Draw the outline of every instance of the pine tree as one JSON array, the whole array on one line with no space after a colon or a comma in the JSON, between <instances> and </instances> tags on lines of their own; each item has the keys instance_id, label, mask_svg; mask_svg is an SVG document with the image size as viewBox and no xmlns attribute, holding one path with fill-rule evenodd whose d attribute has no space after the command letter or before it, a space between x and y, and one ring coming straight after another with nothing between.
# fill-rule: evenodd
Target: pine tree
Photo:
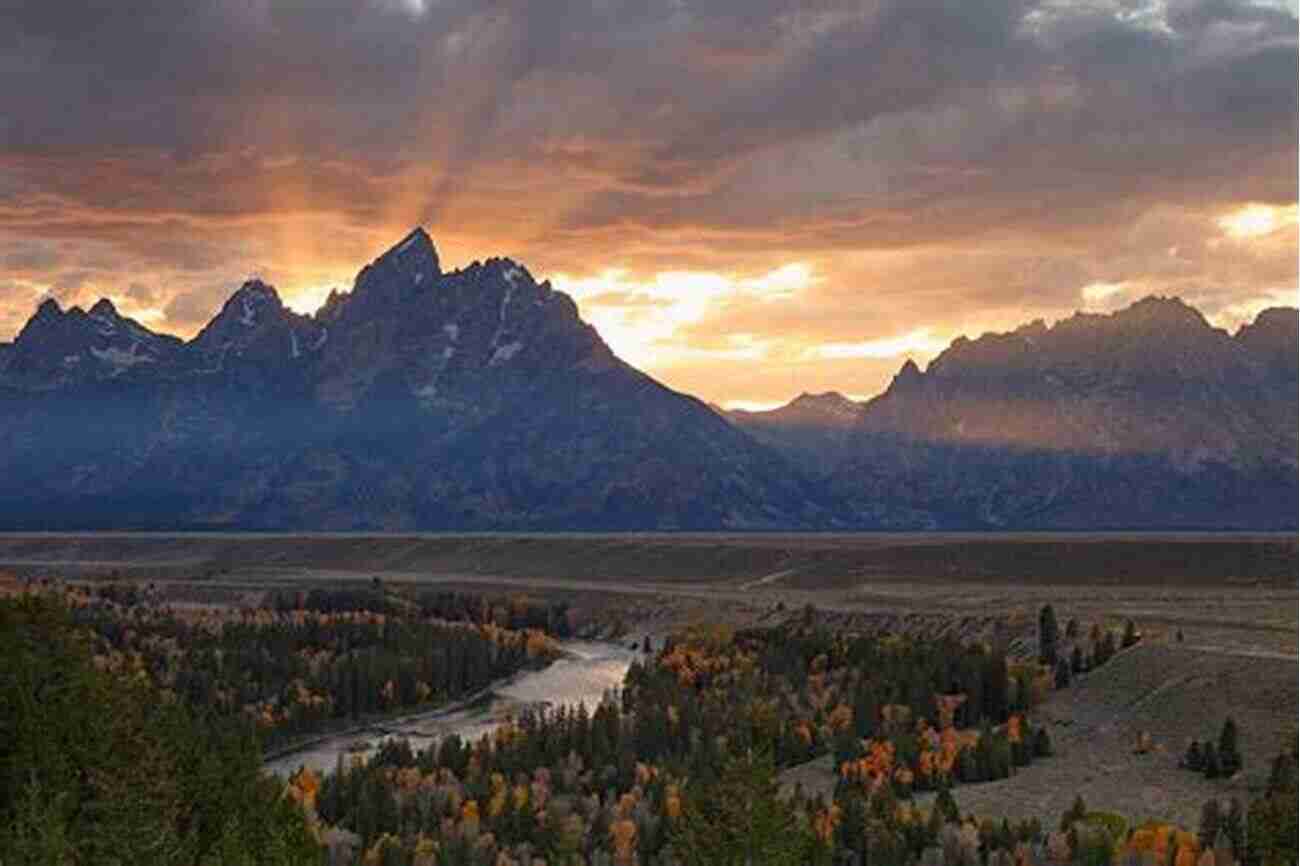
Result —
<instances>
[{"instance_id":1,"label":"pine tree","mask_svg":"<svg viewBox=\"0 0 1300 866\"><path fill-rule=\"evenodd\" d=\"M1290 755L1283 751L1276 756L1271 767L1267 790L1270 795L1294 791L1297 785L1297 774Z\"/></svg>"},{"instance_id":2,"label":"pine tree","mask_svg":"<svg viewBox=\"0 0 1300 866\"><path fill-rule=\"evenodd\" d=\"M1209 849L1213 846L1222 822L1220 807L1217 800L1211 799L1203 805L1198 834L1202 849Z\"/></svg>"},{"instance_id":3,"label":"pine tree","mask_svg":"<svg viewBox=\"0 0 1300 866\"><path fill-rule=\"evenodd\" d=\"M1245 821L1242 804L1239 799L1235 797L1231 799L1227 813L1223 816L1219 830L1226 835L1235 858L1239 860L1244 859L1245 849Z\"/></svg>"},{"instance_id":4,"label":"pine tree","mask_svg":"<svg viewBox=\"0 0 1300 866\"><path fill-rule=\"evenodd\" d=\"M1203 770L1204 774L1207 779L1218 779L1222 774L1222 765L1217 751L1213 742L1206 742L1202 750L1203 760Z\"/></svg>"},{"instance_id":5,"label":"pine tree","mask_svg":"<svg viewBox=\"0 0 1300 866\"><path fill-rule=\"evenodd\" d=\"M1058 689L1068 688L1071 681L1071 668L1063 657L1056 663L1055 678L1055 687Z\"/></svg>"},{"instance_id":6,"label":"pine tree","mask_svg":"<svg viewBox=\"0 0 1300 866\"><path fill-rule=\"evenodd\" d=\"M1127 619L1121 643L1122 648L1129 648L1138 642L1139 636L1135 623L1132 619Z\"/></svg>"},{"instance_id":7,"label":"pine tree","mask_svg":"<svg viewBox=\"0 0 1300 866\"><path fill-rule=\"evenodd\" d=\"M1228 717L1225 721L1221 730L1218 746L1218 753L1224 777L1229 777L1233 775L1241 768L1242 762L1238 747L1238 733L1235 721L1232 717Z\"/></svg>"},{"instance_id":8,"label":"pine tree","mask_svg":"<svg viewBox=\"0 0 1300 866\"><path fill-rule=\"evenodd\" d=\"M949 786L945 785L937 794L933 808L941 814L945 823L960 823L960 814L958 806L952 794Z\"/></svg>"},{"instance_id":9,"label":"pine tree","mask_svg":"<svg viewBox=\"0 0 1300 866\"><path fill-rule=\"evenodd\" d=\"M1114 655L1116 651L1114 632L1106 630L1102 636L1101 641L1095 651L1096 661L1096 665L1099 666L1106 664Z\"/></svg>"},{"instance_id":10,"label":"pine tree","mask_svg":"<svg viewBox=\"0 0 1300 866\"><path fill-rule=\"evenodd\" d=\"M1184 758L1184 766L1189 769L1198 772L1202 770L1204 765L1200 744L1198 741L1193 740L1189 745Z\"/></svg>"},{"instance_id":11,"label":"pine tree","mask_svg":"<svg viewBox=\"0 0 1300 866\"><path fill-rule=\"evenodd\" d=\"M1057 662L1058 625L1055 614L1051 605L1047 604L1040 610L1039 625L1039 658L1042 663L1054 669Z\"/></svg>"},{"instance_id":12,"label":"pine tree","mask_svg":"<svg viewBox=\"0 0 1300 866\"><path fill-rule=\"evenodd\" d=\"M1063 832L1070 832L1076 822L1082 820L1087 814L1087 807L1081 795L1077 795L1071 807L1062 815L1060 823L1060 830Z\"/></svg>"},{"instance_id":13,"label":"pine tree","mask_svg":"<svg viewBox=\"0 0 1300 866\"><path fill-rule=\"evenodd\" d=\"M1035 757L1045 757L1052 755L1052 746L1049 735L1045 727L1038 727L1035 732L1033 753Z\"/></svg>"},{"instance_id":14,"label":"pine tree","mask_svg":"<svg viewBox=\"0 0 1300 866\"><path fill-rule=\"evenodd\" d=\"M680 820L674 829L672 840L674 852L685 866L800 866L807 862L813 839L792 808L780 798L775 769L769 754L751 752L746 756L729 760L716 784L690 784Z\"/></svg>"}]
</instances>

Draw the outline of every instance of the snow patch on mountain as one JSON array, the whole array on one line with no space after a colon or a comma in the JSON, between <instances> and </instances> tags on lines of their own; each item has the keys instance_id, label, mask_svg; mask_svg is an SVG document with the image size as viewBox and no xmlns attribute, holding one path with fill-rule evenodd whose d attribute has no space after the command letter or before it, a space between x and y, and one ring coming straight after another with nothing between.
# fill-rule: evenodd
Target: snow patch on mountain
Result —
<instances>
[{"instance_id":1,"label":"snow patch on mountain","mask_svg":"<svg viewBox=\"0 0 1300 866\"><path fill-rule=\"evenodd\" d=\"M523 349L524 345L521 341L512 341L510 343L497 347L489 362L489 366L497 366L505 363L512 359L516 354Z\"/></svg>"},{"instance_id":2,"label":"snow patch on mountain","mask_svg":"<svg viewBox=\"0 0 1300 866\"><path fill-rule=\"evenodd\" d=\"M128 351L113 346L103 349L90 348L90 353L99 360L109 364L115 368L115 374L120 373L138 364L145 363L154 363L154 359L146 355L138 354L139 342L133 342Z\"/></svg>"}]
</instances>

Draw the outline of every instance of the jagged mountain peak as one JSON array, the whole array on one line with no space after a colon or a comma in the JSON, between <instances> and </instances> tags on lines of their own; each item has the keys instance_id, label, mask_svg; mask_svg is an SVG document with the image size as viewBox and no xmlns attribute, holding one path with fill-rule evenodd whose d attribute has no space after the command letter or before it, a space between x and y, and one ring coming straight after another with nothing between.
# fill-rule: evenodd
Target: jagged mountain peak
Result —
<instances>
[{"instance_id":1,"label":"jagged mountain peak","mask_svg":"<svg viewBox=\"0 0 1300 866\"><path fill-rule=\"evenodd\" d=\"M53 297L46 297L38 306L28 324L36 320L47 320L63 316L63 311L57 299Z\"/></svg>"},{"instance_id":2,"label":"jagged mountain peak","mask_svg":"<svg viewBox=\"0 0 1300 866\"><path fill-rule=\"evenodd\" d=\"M93 317L116 318L119 314L113 302L108 297L102 297L89 309L89 315Z\"/></svg>"},{"instance_id":3,"label":"jagged mountain peak","mask_svg":"<svg viewBox=\"0 0 1300 866\"><path fill-rule=\"evenodd\" d=\"M1300 311L1293 307L1284 307L1280 306L1265 309L1258 313L1253 321L1242 325L1234 336L1239 339L1249 335L1268 334L1294 338L1294 336L1300 328Z\"/></svg>"},{"instance_id":4,"label":"jagged mountain peak","mask_svg":"<svg viewBox=\"0 0 1300 866\"><path fill-rule=\"evenodd\" d=\"M855 423L863 406L834 390L819 393L803 392L784 405L776 408L764 411L750 411L738 410L726 414L753 423L798 426L839 426Z\"/></svg>"},{"instance_id":5,"label":"jagged mountain peak","mask_svg":"<svg viewBox=\"0 0 1300 866\"><path fill-rule=\"evenodd\" d=\"M169 335L157 334L134 320L121 315L109 299L102 298L93 305L88 313L76 305L63 311L56 300L49 298L42 302L15 340L7 370L43 387L66 382L120 377L140 365L156 365L177 359L183 341Z\"/></svg>"},{"instance_id":6,"label":"jagged mountain peak","mask_svg":"<svg viewBox=\"0 0 1300 866\"><path fill-rule=\"evenodd\" d=\"M822 417L829 420L856 418L861 409L861 405L837 391L831 390L819 393L803 392L786 405L776 411L792 416Z\"/></svg>"},{"instance_id":7,"label":"jagged mountain peak","mask_svg":"<svg viewBox=\"0 0 1300 866\"><path fill-rule=\"evenodd\" d=\"M324 320L338 319L352 321L390 314L398 307L428 290L442 275L439 259L431 238L422 227L416 227L398 243L361 269L354 282L351 292L338 294L322 308L318 317Z\"/></svg>"},{"instance_id":8,"label":"jagged mountain peak","mask_svg":"<svg viewBox=\"0 0 1300 866\"><path fill-rule=\"evenodd\" d=\"M1177 297L1148 296L1112 313L1078 312L1049 326L1038 320L1006 332L988 332L974 339L959 336L931 362L920 377L908 372L906 380L913 383L920 378L977 378L981 380L1062 366L1071 371L1098 366L1153 370L1153 365L1184 369L1191 365L1200 367L1226 361L1217 355L1227 350L1230 339L1226 332L1212 326L1196 308Z\"/></svg>"},{"instance_id":9,"label":"jagged mountain peak","mask_svg":"<svg viewBox=\"0 0 1300 866\"><path fill-rule=\"evenodd\" d=\"M885 393L889 393L899 390L904 390L918 386L924 379L924 375L913 359L908 358L893 378Z\"/></svg>"},{"instance_id":10,"label":"jagged mountain peak","mask_svg":"<svg viewBox=\"0 0 1300 866\"><path fill-rule=\"evenodd\" d=\"M1144 297L1127 306L1114 312L1096 317L1092 323L1112 332L1123 331L1148 334L1157 333L1167 337L1189 337L1195 339L1215 330L1199 310L1175 296L1169 297L1152 295Z\"/></svg>"},{"instance_id":11,"label":"jagged mountain peak","mask_svg":"<svg viewBox=\"0 0 1300 866\"><path fill-rule=\"evenodd\" d=\"M437 253L431 237L422 226L416 226L400 241L382 255L379 260L394 257L410 264L430 264L436 273L439 267L439 262Z\"/></svg>"},{"instance_id":12,"label":"jagged mountain peak","mask_svg":"<svg viewBox=\"0 0 1300 866\"><path fill-rule=\"evenodd\" d=\"M244 282L232 296L231 300L244 299L273 303L278 305L282 303L277 290L271 285L265 282L260 277L252 277Z\"/></svg>"},{"instance_id":13,"label":"jagged mountain peak","mask_svg":"<svg viewBox=\"0 0 1300 866\"><path fill-rule=\"evenodd\" d=\"M219 368L231 357L254 363L272 363L282 365L286 362L297 362L320 348L324 341L325 327L310 317L299 315L285 307L276 289L259 278L248 279L226 302L221 310L189 344L202 355L220 358ZM278 371L268 370L268 374L275 375Z\"/></svg>"},{"instance_id":14,"label":"jagged mountain peak","mask_svg":"<svg viewBox=\"0 0 1300 866\"><path fill-rule=\"evenodd\" d=\"M1266 369L1281 382L1294 383L1300 376L1300 366L1297 361L1297 343L1300 338L1300 312L1295 308L1277 307L1264 310L1258 314L1253 322L1242 326L1234 336L1233 341L1256 363Z\"/></svg>"},{"instance_id":15,"label":"jagged mountain peak","mask_svg":"<svg viewBox=\"0 0 1300 866\"><path fill-rule=\"evenodd\" d=\"M834 406L857 405L848 398L838 391L831 390L823 392L802 392L787 405L827 406Z\"/></svg>"},{"instance_id":16,"label":"jagged mountain peak","mask_svg":"<svg viewBox=\"0 0 1300 866\"><path fill-rule=\"evenodd\" d=\"M208 351L221 348L226 344L240 341L240 335L254 331L272 321L282 318L285 310L277 291L270 285L257 278L252 278L243 283L227 300L218 314L202 329L193 342L200 350Z\"/></svg>"}]
</instances>

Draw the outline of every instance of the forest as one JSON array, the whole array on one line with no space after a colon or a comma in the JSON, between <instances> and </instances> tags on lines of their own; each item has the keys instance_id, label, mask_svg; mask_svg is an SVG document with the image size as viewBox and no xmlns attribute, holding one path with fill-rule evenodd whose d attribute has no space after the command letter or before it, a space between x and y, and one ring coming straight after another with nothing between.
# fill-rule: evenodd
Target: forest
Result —
<instances>
[{"instance_id":1,"label":"forest","mask_svg":"<svg viewBox=\"0 0 1300 866\"><path fill-rule=\"evenodd\" d=\"M566 634L569 627L564 613L523 603L440 593L410 599L373 587L274 595L266 607L243 609L221 607L179 609L152 602L147 592L111 584L90 593L67 592L72 621L94 635L94 661L99 667L145 678L199 712L253 721L267 750L282 747L304 737L391 713L431 708L470 695L520 670L544 666L558 656L555 641L547 635L548 614L552 633ZM522 624L539 620L540 628Z\"/></svg>"},{"instance_id":2,"label":"forest","mask_svg":"<svg viewBox=\"0 0 1300 866\"><path fill-rule=\"evenodd\" d=\"M5 669L0 724L0 863L397 864L404 866L704 866L708 864L876 864L968 866L1057 863L1175 866L1272 866L1296 862L1296 752L1294 740L1273 757L1267 788L1247 802L1208 803L1197 828L1133 822L1079 802L1050 825L960 813L953 790L1006 777L1034 761L1052 761L1052 738L1034 711L1050 692L1141 639L1135 626L1085 633L1072 621L1059 630L1049 605L1039 616L1039 657L1012 659L1001 645L829 631L809 612L780 626L741 628L704 624L675 632L628 670L622 687L593 707L533 707L475 742L449 735L421 752L391 739L370 759L343 759L324 777L303 768L285 783L259 771L261 753L361 719L460 699L522 669L548 664L577 625L575 610L518 596L397 592L381 587L277 594L261 608L173 607L136 588L109 586L26 592L0 602L0 647ZM779 784L778 772L820 758L831 761L838 780L829 798ZM1197 746L1198 773L1212 744L1218 765L1242 761L1230 719L1215 742Z\"/></svg>"}]
</instances>

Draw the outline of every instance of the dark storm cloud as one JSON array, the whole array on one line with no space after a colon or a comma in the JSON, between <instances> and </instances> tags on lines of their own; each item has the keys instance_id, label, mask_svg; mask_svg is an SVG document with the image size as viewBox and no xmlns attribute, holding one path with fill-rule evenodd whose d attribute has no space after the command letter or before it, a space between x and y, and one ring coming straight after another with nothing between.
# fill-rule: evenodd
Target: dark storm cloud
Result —
<instances>
[{"instance_id":1,"label":"dark storm cloud","mask_svg":"<svg viewBox=\"0 0 1300 866\"><path fill-rule=\"evenodd\" d=\"M142 189L120 204L219 213L258 212L275 205L289 179L311 187L311 199L335 210L364 209L375 193L365 181L414 163L430 165L423 191L402 193L406 208L441 211L477 168L521 147L555 154L559 165L578 152L562 143L585 137L589 184L635 191L620 207L691 186L710 193L753 154L853 129L883 117L959 104L994 89L1073 88L1070 105L1028 105L1006 113L1007 154L1091 138L1096 146L1079 158L1127 170L1130 156L1120 137L1138 123L1148 139L1190 145L1224 136L1293 145L1296 91L1294 15L1247 2L1175 3L1158 23L1134 4L1037 6L1025 0L883 0L879 2L614 2L480 3L421 0L233 3L183 0L173 3L86 4L10 2L0 46L4 80L31 83L7 92L1 143L7 153L166 152L170 160L134 165ZM228 178L260 178L289 154L285 182L226 184ZM1004 168L988 144L958 159ZM328 159L363 171L353 175L321 168ZM112 164L109 189L121 184L122 163ZM102 171L81 181L92 195ZM189 174L190 184L166 184L178 172Z\"/></svg>"}]
</instances>

